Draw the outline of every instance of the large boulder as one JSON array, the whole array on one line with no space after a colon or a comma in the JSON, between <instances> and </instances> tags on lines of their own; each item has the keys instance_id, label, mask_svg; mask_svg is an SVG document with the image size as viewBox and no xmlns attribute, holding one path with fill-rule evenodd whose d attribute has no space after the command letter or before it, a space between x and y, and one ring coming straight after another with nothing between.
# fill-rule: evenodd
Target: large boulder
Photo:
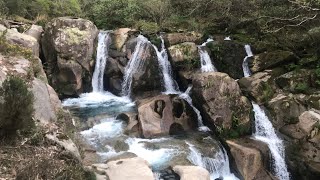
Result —
<instances>
[{"instance_id":1,"label":"large boulder","mask_svg":"<svg viewBox=\"0 0 320 180\"><path fill-rule=\"evenodd\" d=\"M26 48L32 51L35 56L39 57L39 44L37 40L33 37L29 35L20 33L12 29L8 29L2 25L0 23L0 34L5 33L5 37L8 42L12 44L18 45L22 47Z\"/></svg>"},{"instance_id":2,"label":"large boulder","mask_svg":"<svg viewBox=\"0 0 320 180\"><path fill-rule=\"evenodd\" d=\"M268 150L268 146L260 142L247 138L241 138L243 139L232 140L228 140L226 141L228 145L230 148L231 155L232 155L235 161L236 166L238 169L240 173L245 180L259 180L272 179L268 174L264 166L268 166L269 159L268 154L270 153Z\"/></svg>"},{"instance_id":3,"label":"large boulder","mask_svg":"<svg viewBox=\"0 0 320 180\"><path fill-rule=\"evenodd\" d=\"M207 47L210 49L212 57L211 58L214 62L215 65L219 72L223 72L229 74L229 76L235 79L239 79L243 77L243 72L242 67L243 61L244 59L247 55L244 48L244 45L236 42L234 41L215 41L207 44Z\"/></svg>"},{"instance_id":4,"label":"large boulder","mask_svg":"<svg viewBox=\"0 0 320 180\"><path fill-rule=\"evenodd\" d=\"M113 161L111 161L106 164L94 164L92 165L95 170L95 171L104 176L105 176L106 179L111 180L143 180L154 180L154 178L151 168L150 170L150 165L144 160L141 158L137 157L135 158L131 158L121 159Z\"/></svg>"},{"instance_id":5,"label":"large boulder","mask_svg":"<svg viewBox=\"0 0 320 180\"><path fill-rule=\"evenodd\" d=\"M266 69L271 69L280 65L284 65L286 64L297 60L296 56L291 52L289 51L276 50L278 51L266 52L262 53L254 56L254 59L251 61L249 61L249 65L251 70L253 73L265 70Z\"/></svg>"},{"instance_id":6,"label":"large boulder","mask_svg":"<svg viewBox=\"0 0 320 180\"><path fill-rule=\"evenodd\" d=\"M165 43L169 46L170 46L186 42L194 42L196 43L201 42L202 35L198 33L194 32L188 32L186 33L169 33L164 36Z\"/></svg>"},{"instance_id":7,"label":"large boulder","mask_svg":"<svg viewBox=\"0 0 320 180\"><path fill-rule=\"evenodd\" d=\"M201 167L197 166L174 166L173 168L174 172L178 174L179 175L181 180L210 180L210 176L209 172L205 169Z\"/></svg>"},{"instance_id":8,"label":"large boulder","mask_svg":"<svg viewBox=\"0 0 320 180\"><path fill-rule=\"evenodd\" d=\"M241 91L237 82L226 74L217 72L210 73L201 73L195 75L192 82L193 86L192 95L195 104L199 109L207 122L208 126L222 133L227 136L232 137L236 137L240 135L249 134L251 133L251 125L253 118L252 113L252 106L250 102L246 97L242 96Z\"/></svg>"},{"instance_id":9,"label":"large boulder","mask_svg":"<svg viewBox=\"0 0 320 180\"><path fill-rule=\"evenodd\" d=\"M182 99L177 96L171 95L160 95L153 98L142 100L138 103L139 123L144 137L149 138L155 136L174 134L178 134L186 130L196 129L197 125L197 117L194 111L186 101Z\"/></svg>"},{"instance_id":10,"label":"large boulder","mask_svg":"<svg viewBox=\"0 0 320 180\"><path fill-rule=\"evenodd\" d=\"M183 43L174 45L169 47L168 50L170 56L174 66L178 69L188 70L192 69L199 68L200 60L198 49L197 45L195 43L191 42L185 42Z\"/></svg>"},{"instance_id":11,"label":"large boulder","mask_svg":"<svg viewBox=\"0 0 320 180\"><path fill-rule=\"evenodd\" d=\"M252 98L258 103L264 103L271 99L275 93L273 79L270 72L268 71L263 71L265 72L260 72L256 73L249 77L245 77L240 79L238 82L243 93Z\"/></svg>"},{"instance_id":12,"label":"large boulder","mask_svg":"<svg viewBox=\"0 0 320 180\"><path fill-rule=\"evenodd\" d=\"M54 19L46 25L44 35L42 39L42 48L47 66L47 73L50 84L57 90L60 95L65 96L76 96L91 89L91 79L94 50L94 44L99 31L94 24L88 20L64 17Z\"/></svg>"}]
</instances>

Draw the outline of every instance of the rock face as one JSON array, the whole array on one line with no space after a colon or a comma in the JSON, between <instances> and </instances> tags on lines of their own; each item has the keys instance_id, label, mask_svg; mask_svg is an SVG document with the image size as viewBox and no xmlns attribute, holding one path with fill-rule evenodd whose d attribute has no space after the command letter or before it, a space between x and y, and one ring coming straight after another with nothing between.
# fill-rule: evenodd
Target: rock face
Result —
<instances>
[{"instance_id":1,"label":"rock face","mask_svg":"<svg viewBox=\"0 0 320 180\"><path fill-rule=\"evenodd\" d=\"M210 58L214 61L215 65L219 72L223 72L229 74L229 76L235 79L239 79L243 77L243 73L242 66L244 58L247 56L244 47L244 45L233 41L213 41L215 42L208 43L207 46L210 49L212 57Z\"/></svg>"},{"instance_id":2,"label":"rock face","mask_svg":"<svg viewBox=\"0 0 320 180\"><path fill-rule=\"evenodd\" d=\"M225 73L214 72L212 73L206 73L196 74L192 82L193 86L192 94L194 102L204 116L209 122L207 122L209 127L214 128L219 131L223 133L228 133L228 136L237 136L247 134L251 132L251 123L253 118L251 113L252 107L248 99L242 95L239 87L235 80L231 78Z\"/></svg>"},{"instance_id":3,"label":"rock face","mask_svg":"<svg viewBox=\"0 0 320 180\"><path fill-rule=\"evenodd\" d=\"M34 115L36 119L40 121L42 124L46 124L54 122L58 119L57 118L55 114L55 109L53 105L52 107L51 100L47 85L45 83L38 79L34 79L32 83L33 84L32 89L32 91L34 95L35 101L34 103L35 115ZM54 102L52 103L56 103L58 102Z\"/></svg>"},{"instance_id":4,"label":"rock face","mask_svg":"<svg viewBox=\"0 0 320 180\"><path fill-rule=\"evenodd\" d=\"M164 38L165 41L167 45L171 46L174 45L181 43L188 42L200 42L201 40L202 35L198 33L194 32L189 32L187 33L170 33L165 35Z\"/></svg>"},{"instance_id":5,"label":"rock face","mask_svg":"<svg viewBox=\"0 0 320 180\"><path fill-rule=\"evenodd\" d=\"M7 28L0 24L0 33L6 31L5 37L8 42L14 44L18 45L25 48L32 50L33 54L38 57L39 57L39 44L37 40L33 37L26 34L23 34L18 32L11 29L7 29Z\"/></svg>"},{"instance_id":6,"label":"rock face","mask_svg":"<svg viewBox=\"0 0 320 180\"><path fill-rule=\"evenodd\" d=\"M268 155L269 154L267 145L262 144L264 143L256 142L248 138L249 139L244 139L230 140L226 141L229 147L230 147L230 151L232 155L235 160L236 166L245 180L259 180L257 179L263 180L272 179L267 173L264 167L264 165L268 165L269 163L267 154ZM257 147L253 147L255 146L255 143ZM264 152L264 154L261 153Z\"/></svg>"},{"instance_id":7,"label":"rock face","mask_svg":"<svg viewBox=\"0 0 320 180\"><path fill-rule=\"evenodd\" d=\"M183 43L171 46L168 49L168 51L174 66L178 69L180 70L181 69L188 70L199 67L193 64L201 64L196 62L200 62L200 58L199 56L198 49L195 43L191 42L185 42Z\"/></svg>"},{"instance_id":8,"label":"rock face","mask_svg":"<svg viewBox=\"0 0 320 180\"><path fill-rule=\"evenodd\" d=\"M180 177L181 180L210 180L210 176L209 172L205 169L201 167L197 166L174 166L173 169Z\"/></svg>"},{"instance_id":9,"label":"rock face","mask_svg":"<svg viewBox=\"0 0 320 180\"><path fill-rule=\"evenodd\" d=\"M251 63L249 60L249 66L252 68L250 68L253 73L267 69L268 69L291 62L297 60L297 59L292 52L288 51L277 50L277 51L270 52L266 52L261 54L255 55L253 60Z\"/></svg>"},{"instance_id":10,"label":"rock face","mask_svg":"<svg viewBox=\"0 0 320 180\"><path fill-rule=\"evenodd\" d=\"M45 31L42 40L42 48L45 58L46 63L48 64L47 73L50 84L57 90L60 95L65 96L76 96L87 90L88 91L91 87L91 79L93 59L94 49L94 43L98 33L98 30L92 22L82 19L75 19L64 17L54 19L45 27Z\"/></svg>"},{"instance_id":11,"label":"rock face","mask_svg":"<svg viewBox=\"0 0 320 180\"><path fill-rule=\"evenodd\" d=\"M146 161L140 158L136 157L137 158L132 158L116 160L117 161L111 161L106 164L94 164L93 167L102 175L106 175L107 180L143 180L141 179L148 180L154 180L154 177L152 172L149 166L150 166Z\"/></svg>"},{"instance_id":12,"label":"rock face","mask_svg":"<svg viewBox=\"0 0 320 180\"><path fill-rule=\"evenodd\" d=\"M138 103L139 122L142 131L143 137L148 138L161 135L178 134L182 133L185 130L189 130L193 129L197 126L196 115L191 108L187 102L180 98L176 96L160 95L153 98L142 100Z\"/></svg>"}]
</instances>

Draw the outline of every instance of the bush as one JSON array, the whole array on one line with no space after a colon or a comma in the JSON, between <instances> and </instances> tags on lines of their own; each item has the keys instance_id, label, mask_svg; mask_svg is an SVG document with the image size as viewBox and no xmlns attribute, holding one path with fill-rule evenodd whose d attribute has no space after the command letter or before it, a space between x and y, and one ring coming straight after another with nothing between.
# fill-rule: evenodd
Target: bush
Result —
<instances>
[{"instance_id":1,"label":"bush","mask_svg":"<svg viewBox=\"0 0 320 180\"><path fill-rule=\"evenodd\" d=\"M0 106L0 134L4 135L8 135L10 136L16 134L17 130L21 130L21 132L30 132L35 126L34 122L32 118L34 112L33 105L33 94L28 90L27 86L23 80L17 77L11 76L6 79L3 83L0 89L0 95L1 99Z\"/></svg>"}]
</instances>

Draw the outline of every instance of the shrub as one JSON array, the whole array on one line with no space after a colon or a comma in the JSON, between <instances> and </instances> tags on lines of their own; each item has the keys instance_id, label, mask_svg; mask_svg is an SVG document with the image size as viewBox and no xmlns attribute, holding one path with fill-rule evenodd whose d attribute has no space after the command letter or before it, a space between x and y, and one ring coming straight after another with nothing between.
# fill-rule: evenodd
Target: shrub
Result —
<instances>
[{"instance_id":1,"label":"shrub","mask_svg":"<svg viewBox=\"0 0 320 180\"><path fill-rule=\"evenodd\" d=\"M0 134L7 135L13 135L18 131L16 130L21 130L21 132L29 132L33 129L35 125L32 117L34 112L33 105L33 94L28 90L27 86L23 80L17 77L11 76L6 79L3 83L0 89L0 97L2 98L0 104Z\"/></svg>"}]
</instances>

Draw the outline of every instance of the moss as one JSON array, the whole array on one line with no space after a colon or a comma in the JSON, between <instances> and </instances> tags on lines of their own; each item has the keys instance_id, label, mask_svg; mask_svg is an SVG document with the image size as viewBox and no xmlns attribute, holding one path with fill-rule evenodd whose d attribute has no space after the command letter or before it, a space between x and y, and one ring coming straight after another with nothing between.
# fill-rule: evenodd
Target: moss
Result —
<instances>
[{"instance_id":1,"label":"moss","mask_svg":"<svg viewBox=\"0 0 320 180\"><path fill-rule=\"evenodd\" d=\"M309 89L309 85L307 83L301 82L299 83L297 83L294 89L296 91L299 93L307 93L308 89Z\"/></svg>"},{"instance_id":2,"label":"moss","mask_svg":"<svg viewBox=\"0 0 320 180\"><path fill-rule=\"evenodd\" d=\"M86 31L82 31L78 28L65 28L67 29L63 29L63 34L64 32L67 36L68 37L67 42L69 44L80 44L83 39L88 35L88 32Z\"/></svg>"},{"instance_id":3,"label":"moss","mask_svg":"<svg viewBox=\"0 0 320 180\"><path fill-rule=\"evenodd\" d=\"M262 95L259 96L260 102L266 102L268 101L273 97L274 93L273 89L272 89L271 85L266 82L264 83L262 83L261 88L260 86L261 92L260 94Z\"/></svg>"},{"instance_id":4,"label":"moss","mask_svg":"<svg viewBox=\"0 0 320 180\"><path fill-rule=\"evenodd\" d=\"M160 27L157 24L157 23L145 21L146 20L139 20L141 21L137 21L135 25L135 28L139 29L141 31L145 34L155 34L160 31Z\"/></svg>"}]
</instances>

